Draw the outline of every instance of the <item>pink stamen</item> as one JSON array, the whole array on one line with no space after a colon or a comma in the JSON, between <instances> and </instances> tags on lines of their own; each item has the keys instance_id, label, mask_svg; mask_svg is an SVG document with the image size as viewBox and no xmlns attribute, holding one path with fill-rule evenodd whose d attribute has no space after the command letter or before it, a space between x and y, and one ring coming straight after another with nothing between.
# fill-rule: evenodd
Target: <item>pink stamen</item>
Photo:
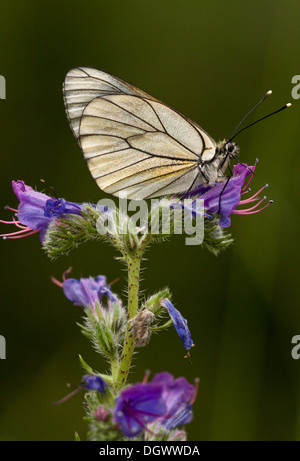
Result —
<instances>
[{"instance_id":1,"label":"pink stamen","mask_svg":"<svg viewBox=\"0 0 300 461\"><path fill-rule=\"evenodd\" d=\"M247 190L243 192L243 188L241 194L242 195L248 194L251 190L249 187Z\"/></svg>"},{"instance_id":2,"label":"pink stamen","mask_svg":"<svg viewBox=\"0 0 300 461\"><path fill-rule=\"evenodd\" d=\"M85 387L84 384L82 384L80 385L70 393L58 401L54 402L51 403L54 405L58 405L65 402L65 401L69 399L76 394Z\"/></svg>"},{"instance_id":3,"label":"pink stamen","mask_svg":"<svg viewBox=\"0 0 300 461\"><path fill-rule=\"evenodd\" d=\"M26 233L26 230L24 230L22 231L10 234L1 234L0 237L6 238L9 239L16 239L26 237L34 234L40 231L38 230L33 230L30 232ZM21 235L15 235L17 234L23 234Z\"/></svg>"},{"instance_id":4,"label":"pink stamen","mask_svg":"<svg viewBox=\"0 0 300 461\"><path fill-rule=\"evenodd\" d=\"M67 278L67 275L72 271L72 267L70 267L63 273L62 278L63 282L62 282L58 281L55 277L51 276L51 281L61 288L63 287L63 283Z\"/></svg>"},{"instance_id":5,"label":"pink stamen","mask_svg":"<svg viewBox=\"0 0 300 461\"><path fill-rule=\"evenodd\" d=\"M18 227L22 229L26 229L29 227L25 225L24 225L19 221L18 221L13 218L13 223Z\"/></svg>"},{"instance_id":6,"label":"pink stamen","mask_svg":"<svg viewBox=\"0 0 300 461\"><path fill-rule=\"evenodd\" d=\"M253 211L241 210L235 210L231 213L242 215L248 215L257 213L262 211L266 208L271 204L274 202L270 201L263 207L258 210Z\"/></svg>"},{"instance_id":7,"label":"pink stamen","mask_svg":"<svg viewBox=\"0 0 300 461\"><path fill-rule=\"evenodd\" d=\"M242 192L243 193L245 193L246 190L249 186L253 178L254 174L252 173L250 176L250 177L246 185L243 187Z\"/></svg>"},{"instance_id":8,"label":"pink stamen","mask_svg":"<svg viewBox=\"0 0 300 461\"><path fill-rule=\"evenodd\" d=\"M14 212L18 212L18 210L10 207L11 206L5 206L4 208Z\"/></svg>"},{"instance_id":9,"label":"pink stamen","mask_svg":"<svg viewBox=\"0 0 300 461\"><path fill-rule=\"evenodd\" d=\"M63 283L58 281L55 277L51 276L50 278L53 283L62 288L63 284Z\"/></svg>"},{"instance_id":10,"label":"pink stamen","mask_svg":"<svg viewBox=\"0 0 300 461\"><path fill-rule=\"evenodd\" d=\"M64 282L66 280L68 275L69 275L72 270L72 267L71 266L63 273L62 278Z\"/></svg>"},{"instance_id":11,"label":"pink stamen","mask_svg":"<svg viewBox=\"0 0 300 461\"><path fill-rule=\"evenodd\" d=\"M143 379L142 384L148 383L146 382L148 381L150 374L150 370L146 370L145 373L145 375Z\"/></svg>"},{"instance_id":12,"label":"pink stamen","mask_svg":"<svg viewBox=\"0 0 300 461\"><path fill-rule=\"evenodd\" d=\"M5 234L1 234L0 237L5 237L14 236L26 233L27 232L32 230L31 228L27 227L21 230L22 231L18 231L11 233ZM39 231L37 230L36 230L32 232L34 232L35 233Z\"/></svg>"},{"instance_id":13,"label":"pink stamen","mask_svg":"<svg viewBox=\"0 0 300 461\"><path fill-rule=\"evenodd\" d=\"M7 224L15 224L16 222L16 221L12 220L13 221L8 221L0 220L0 223ZM17 221L17 223L18 222L20 221Z\"/></svg>"},{"instance_id":14,"label":"pink stamen","mask_svg":"<svg viewBox=\"0 0 300 461\"><path fill-rule=\"evenodd\" d=\"M189 402L191 405L194 404L195 401L198 393L200 379L198 378L195 379L194 391L191 401Z\"/></svg>"},{"instance_id":15,"label":"pink stamen","mask_svg":"<svg viewBox=\"0 0 300 461\"><path fill-rule=\"evenodd\" d=\"M22 230L18 231L12 233L0 234L0 238L1 237L5 239L14 239L26 237L34 234L40 231L38 228L38 230L34 230L27 226L23 224L18 220L13 217L11 221L0 220L0 223L3 224L14 225L18 228ZM6 209L17 212L17 210L7 206Z\"/></svg>"},{"instance_id":16,"label":"pink stamen","mask_svg":"<svg viewBox=\"0 0 300 461\"><path fill-rule=\"evenodd\" d=\"M250 197L249 199L245 200L241 200L238 205L243 205L254 202L260 200L260 198L259 197L255 198Z\"/></svg>"},{"instance_id":17,"label":"pink stamen","mask_svg":"<svg viewBox=\"0 0 300 461\"><path fill-rule=\"evenodd\" d=\"M242 190L242 192L245 191L251 182L253 178L257 163L258 163L258 159L256 159L255 163L252 169L252 173L251 174L247 184L246 184Z\"/></svg>"},{"instance_id":18,"label":"pink stamen","mask_svg":"<svg viewBox=\"0 0 300 461\"><path fill-rule=\"evenodd\" d=\"M253 210L257 208L265 199L266 201L266 197L264 197L264 198L257 202L253 207L246 209L240 210L236 210L239 211L248 212Z\"/></svg>"},{"instance_id":19,"label":"pink stamen","mask_svg":"<svg viewBox=\"0 0 300 461\"><path fill-rule=\"evenodd\" d=\"M268 187L268 184L267 184L264 186L251 197L251 199L253 199L258 196L260 192L261 192L266 188ZM242 204L242 201L239 203ZM245 202L246 204L246 201Z\"/></svg>"}]
</instances>

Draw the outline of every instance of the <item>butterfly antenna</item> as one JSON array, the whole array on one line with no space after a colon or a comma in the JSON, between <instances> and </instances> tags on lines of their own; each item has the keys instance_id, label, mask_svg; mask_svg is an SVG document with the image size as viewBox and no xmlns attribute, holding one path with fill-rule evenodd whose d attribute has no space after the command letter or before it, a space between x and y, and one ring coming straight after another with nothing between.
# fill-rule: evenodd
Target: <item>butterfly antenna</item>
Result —
<instances>
[{"instance_id":1,"label":"butterfly antenna","mask_svg":"<svg viewBox=\"0 0 300 461\"><path fill-rule=\"evenodd\" d=\"M280 112L285 109L291 107L291 103L288 103L284 105L284 106L277 110L261 118L250 124L238 131L235 135L230 138L230 142L231 141L239 134L243 131L254 125L263 120L275 114Z\"/></svg>"},{"instance_id":2,"label":"butterfly antenna","mask_svg":"<svg viewBox=\"0 0 300 461\"><path fill-rule=\"evenodd\" d=\"M53 186L50 186L49 183L48 185L44 179L40 179L40 181L44 184L45 184L46 187L52 191L54 198L57 198L55 199L59 200L57 195Z\"/></svg>"},{"instance_id":3,"label":"butterfly antenna","mask_svg":"<svg viewBox=\"0 0 300 461\"><path fill-rule=\"evenodd\" d=\"M248 112L238 124L235 128L229 140L229 143L235 136L235 134L238 129L241 125L250 115L267 97L271 94L272 94L272 90L269 90L259 102Z\"/></svg>"}]
</instances>

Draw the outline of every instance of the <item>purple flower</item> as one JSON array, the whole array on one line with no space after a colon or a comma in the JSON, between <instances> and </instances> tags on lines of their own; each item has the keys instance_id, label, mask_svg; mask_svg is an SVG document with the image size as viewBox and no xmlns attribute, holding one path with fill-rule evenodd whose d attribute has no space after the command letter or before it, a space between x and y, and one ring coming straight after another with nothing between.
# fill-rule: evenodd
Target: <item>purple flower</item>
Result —
<instances>
[{"instance_id":1,"label":"purple flower","mask_svg":"<svg viewBox=\"0 0 300 461\"><path fill-rule=\"evenodd\" d=\"M188 350L194 345L191 336L190 332L187 325L187 321L176 308L172 304L169 299L166 298L159 303L167 309L169 314L171 318L175 329L182 340L185 348Z\"/></svg>"},{"instance_id":2,"label":"purple flower","mask_svg":"<svg viewBox=\"0 0 300 461\"><path fill-rule=\"evenodd\" d=\"M164 425L169 430L188 423L193 419L192 408L192 403L195 398L195 386L190 384L183 376L176 379L168 372L162 372L154 376L152 383L160 383L163 387L163 392L162 396L166 406L166 414L158 419L159 423Z\"/></svg>"},{"instance_id":3,"label":"purple flower","mask_svg":"<svg viewBox=\"0 0 300 461\"><path fill-rule=\"evenodd\" d=\"M151 383L137 383L122 391L117 401L114 411L114 421L118 423L122 432L128 437L133 437L139 435L144 429L149 430L147 426L155 421L164 426L169 430L177 426L190 422L192 418L191 406L195 397L195 387L191 385L182 377L175 380L171 374L164 372L159 374L155 375Z\"/></svg>"},{"instance_id":4,"label":"purple flower","mask_svg":"<svg viewBox=\"0 0 300 461\"><path fill-rule=\"evenodd\" d=\"M102 275L95 277L82 278L79 280L72 278L66 278L66 275L70 272L71 268L63 274L63 282L60 282L53 277L52 280L54 283L62 288L65 295L68 299L76 305L84 306L86 309L89 305L95 313L95 305L98 304L101 308L101 299L103 296L107 296L110 302L117 302L118 300L117 296L112 293L109 286L106 282L106 277Z\"/></svg>"},{"instance_id":5,"label":"purple flower","mask_svg":"<svg viewBox=\"0 0 300 461\"><path fill-rule=\"evenodd\" d=\"M93 375L88 375L88 374L83 376L82 381L85 382L85 388L88 390L95 390L101 393L103 393L104 392L106 388L106 384L104 380L99 376Z\"/></svg>"},{"instance_id":6,"label":"purple flower","mask_svg":"<svg viewBox=\"0 0 300 461\"><path fill-rule=\"evenodd\" d=\"M0 236L7 238L21 238L35 233L40 232L40 237L41 243L43 243L49 224L58 217L68 214L80 214L83 207L81 204L66 201L66 200L51 197L43 193L36 191L22 181L18 180L19 181L12 181L13 189L20 203L17 210L7 207L18 214L18 220L13 219L12 221L0 221L1 222L7 224L13 224L22 230L7 234L3 234Z\"/></svg>"},{"instance_id":7,"label":"purple flower","mask_svg":"<svg viewBox=\"0 0 300 461\"><path fill-rule=\"evenodd\" d=\"M84 389L91 390L95 390L101 393L105 392L106 388L106 384L104 380L99 376L93 375L88 375L88 374L83 376L82 380L79 386L67 395L61 399L55 402L53 402L55 405L59 405L63 403L72 397L76 394L81 390Z\"/></svg>"},{"instance_id":8,"label":"purple flower","mask_svg":"<svg viewBox=\"0 0 300 461\"><path fill-rule=\"evenodd\" d=\"M148 423L155 421L158 417L163 416L166 412L166 406L162 396L163 388L160 384L144 383L146 384L138 383L121 392L114 410L114 420L119 423L120 428L124 435L128 437L134 437L143 431Z\"/></svg>"},{"instance_id":9,"label":"purple flower","mask_svg":"<svg viewBox=\"0 0 300 461\"><path fill-rule=\"evenodd\" d=\"M221 204L220 211L220 216L219 225L222 227L229 227L231 223L230 216L232 214L253 214L261 211L267 207L272 201L268 202L264 207L258 208L261 203L266 199L266 197L260 198L259 193L263 191L269 185L266 185L248 199L243 200L241 197L249 192L248 187L252 180L257 163L257 160L254 166L249 167L245 164L239 164L234 166L233 171L233 175L222 193L225 183L216 183L210 187L199 186L195 191L193 191L185 196L188 197L192 197L196 195L200 198L204 200L204 208L209 215L214 215L219 213L219 207ZM237 205L244 205L253 202L257 202L253 207L241 210L236 210ZM249 180L246 185L244 185L246 178L251 175ZM221 201L220 199L220 195L222 192Z\"/></svg>"}]
</instances>

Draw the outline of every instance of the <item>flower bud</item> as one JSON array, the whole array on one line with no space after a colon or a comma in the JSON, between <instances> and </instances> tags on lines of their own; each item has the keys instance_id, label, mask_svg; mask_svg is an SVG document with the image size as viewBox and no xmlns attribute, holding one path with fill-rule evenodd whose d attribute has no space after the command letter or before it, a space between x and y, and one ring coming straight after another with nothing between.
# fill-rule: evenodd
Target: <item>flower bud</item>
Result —
<instances>
[{"instance_id":1,"label":"flower bud","mask_svg":"<svg viewBox=\"0 0 300 461\"><path fill-rule=\"evenodd\" d=\"M135 340L136 347L141 347L146 345L150 342L151 332L149 328L153 321L155 317L153 313L146 309L142 309L134 318L130 320L131 332Z\"/></svg>"},{"instance_id":2,"label":"flower bud","mask_svg":"<svg viewBox=\"0 0 300 461\"><path fill-rule=\"evenodd\" d=\"M95 329L97 345L102 353L107 357L112 358L114 358L116 353L116 347L115 345L113 332L111 330L107 325L105 322L100 322L95 325Z\"/></svg>"}]
</instances>

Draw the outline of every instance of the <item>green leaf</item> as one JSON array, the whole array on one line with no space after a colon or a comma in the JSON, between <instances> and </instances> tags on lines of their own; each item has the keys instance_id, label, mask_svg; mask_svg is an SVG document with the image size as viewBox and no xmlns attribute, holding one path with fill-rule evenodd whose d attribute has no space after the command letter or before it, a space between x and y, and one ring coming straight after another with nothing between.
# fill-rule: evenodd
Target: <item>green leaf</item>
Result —
<instances>
[{"instance_id":1,"label":"green leaf","mask_svg":"<svg viewBox=\"0 0 300 461\"><path fill-rule=\"evenodd\" d=\"M93 369L86 363L80 354L79 355L79 359L82 366L85 371L89 374L94 374L94 375L98 373L95 373Z\"/></svg>"},{"instance_id":2,"label":"green leaf","mask_svg":"<svg viewBox=\"0 0 300 461\"><path fill-rule=\"evenodd\" d=\"M160 330L165 329L172 325L173 323L171 319L169 319L165 324L153 327L150 327L150 331L156 331Z\"/></svg>"}]
</instances>

